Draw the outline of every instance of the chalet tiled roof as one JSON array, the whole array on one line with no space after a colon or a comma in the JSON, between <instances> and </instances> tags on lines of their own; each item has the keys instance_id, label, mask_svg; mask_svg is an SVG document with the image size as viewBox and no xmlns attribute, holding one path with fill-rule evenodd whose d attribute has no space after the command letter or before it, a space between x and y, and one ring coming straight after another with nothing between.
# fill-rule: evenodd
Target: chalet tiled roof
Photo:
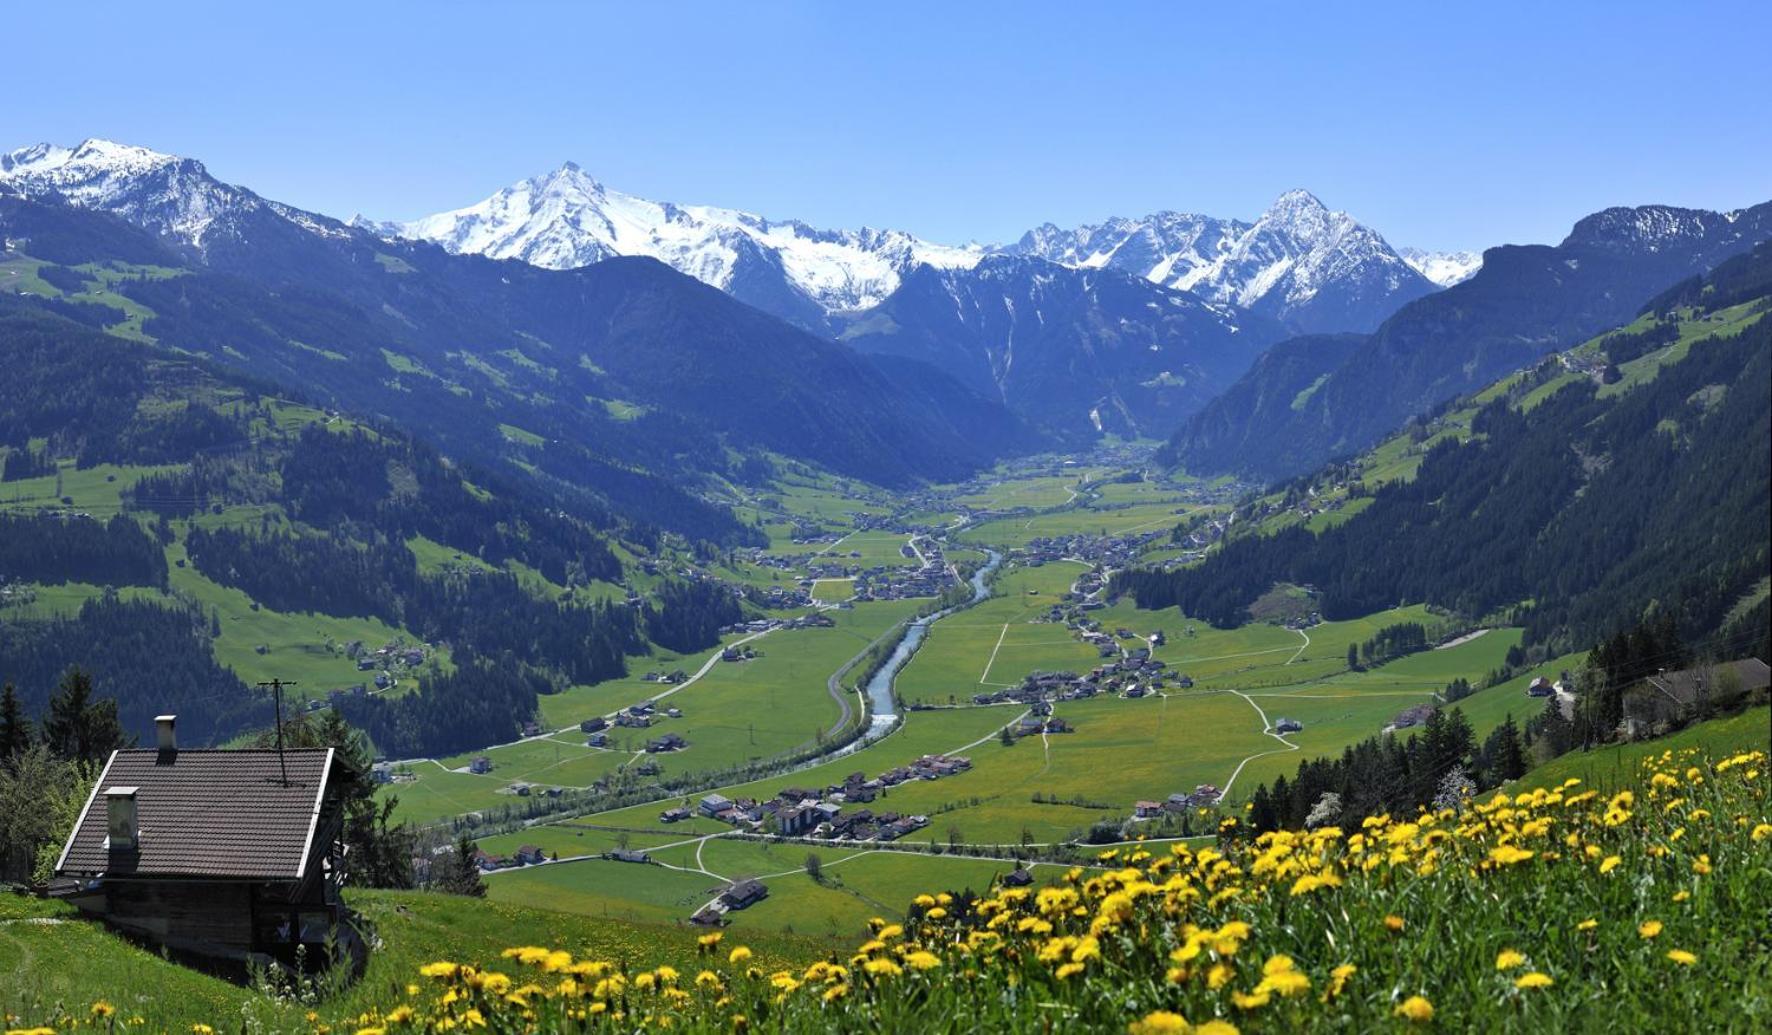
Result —
<instances>
[{"instance_id":1,"label":"chalet tiled roof","mask_svg":"<svg viewBox=\"0 0 1772 1035\"><path fill-rule=\"evenodd\" d=\"M304 876L304 863L332 764L331 749L290 750L284 753L289 782L285 787L276 750L182 750L168 753L146 750L119 750L112 755L64 851L57 873L71 875L222 877L288 880ZM136 787L139 847L135 852L113 853L107 848L107 806L105 792L110 787Z\"/></svg>"},{"instance_id":2,"label":"chalet tiled roof","mask_svg":"<svg viewBox=\"0 0 1772 1035\"><path fill-rule=\"evenodd\" d=\"M1695 703L1705 690L1715 690L1728 678L1727 673L1733 673L1736 690L1752 691L1772 684L1772 668L1757 658L1748 658L1647 677L1648 682L1679 702L1688 705Z\"/></svg>"}]
</instances>

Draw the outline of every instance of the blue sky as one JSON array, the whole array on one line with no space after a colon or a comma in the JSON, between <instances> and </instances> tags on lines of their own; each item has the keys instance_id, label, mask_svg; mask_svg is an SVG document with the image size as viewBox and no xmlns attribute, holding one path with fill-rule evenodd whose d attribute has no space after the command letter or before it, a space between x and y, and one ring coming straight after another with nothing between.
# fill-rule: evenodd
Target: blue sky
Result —
<instances>
[{"instance_id":1,"label":"blue sky","mask_svg":"<svg viewBox=\"0 0 1772 1035\"><path fill-rule=\"evenodd\" d=\"M360 1L300 5L184 4L11 5L0 20L7 43L0 148L104 136L201 158L218 177L326 214L404 218L468 204L511 182L573 160L614 188L664 200L725 205L829 226L888 225L946 242L1007 240L1043 220L1065 225L1168 208L1252 219L1280 192L1298 185L1381 230L1393 243L1442 248L1559 240L1576 217L1606 205L1660 202L1726 208L1772 199L1772 4L1091 3L402 4Z\"/></svg>"}]
</instances>

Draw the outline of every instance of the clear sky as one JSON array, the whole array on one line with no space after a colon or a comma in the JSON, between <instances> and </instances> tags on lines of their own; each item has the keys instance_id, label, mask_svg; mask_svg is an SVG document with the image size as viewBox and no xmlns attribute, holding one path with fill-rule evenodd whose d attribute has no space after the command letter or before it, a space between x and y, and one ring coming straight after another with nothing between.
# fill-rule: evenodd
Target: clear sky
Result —
<instances>
[{"instance_id":1,"label":"clear sky","mask_svg":"<svg viewBox=\"0 0 1772 1035\"><path fill-rule=\"evenodd\" d=\"M0 149L102 136L201 158L218 177L329 215L407 218L471 203L509 183L574 160L611 187L662 200L723 205L829 226L895 226L943 242L1008 240L1044 220L1066 225L1168 208L1253 219L1281 191L1302 185L1403 245L1448 248L1559 240L1576 217L1606 205L1662 202L1723 209L1772 199L1772 3L1298 3L859 3L405 4L358 0L349 4L26 4L0 11L5 61L0 87Z\"/></svg>"}]
</instances>

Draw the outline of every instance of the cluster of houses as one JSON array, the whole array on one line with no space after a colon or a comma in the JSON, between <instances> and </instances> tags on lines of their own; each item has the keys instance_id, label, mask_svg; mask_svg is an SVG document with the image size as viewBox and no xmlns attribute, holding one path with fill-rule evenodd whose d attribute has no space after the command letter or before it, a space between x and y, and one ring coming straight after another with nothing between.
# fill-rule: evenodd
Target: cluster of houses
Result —
<instances>
[{"instance_id":1,"label":"cluster of houses","mask_svg":"<svg viewBox=\"0 0 1772 1035\"><path fill-rule=\"evenodd\" d=\"M548 856L540 847L530 844L526 844L518 848L511 856L497 856L491 855L482 850L476 849L474 859L476 867L484 872L516 868L539 864L548 860ZM453 851L453 845L445 844L433 850L439 854Z\"/></svg>"},{"instance_id":2,"label":"cluster of houses","mask_svg":"<svg viewBox=\"0 0 1772 1035\"><path fill-rule=\"evenodd\" d=\"M1035 538L1014 554L1029 566L1038 567L1050 562L1065 560L1076 560L1110 568L1126 567L1135 562L1140 555L1170 534L1168 528L1131 534L1102 536L1079 533L1059 536Z\"/></svg>"},{"instance_id":3,"label":"cluster of houses","mask_svg":"<svg viewBox=\"0 0 1772 1035\"><path fill-rule=\"evenodd\" d=\"M857 574L854 579L854 597L857 601L886 600L937 596L957 584L954 574L940 556L939 550L929 554L928 561L919 567L876 567Z\"/></svg>"},{"instance_id":4,"label":"cluster of houses","mask_svg":"<svg viewBox=\"0 0 1772 1035\"><path fill-rule=\"evenodd\" d=\"M735 826L784 836L846 841L894 841L928 825L928 817L860 808L882 796L888 788L913 780L937 780L970 769L970 759L956 756L928 755L869 780L862 771L849 774L842 783L819 789L788 787L770 799L731 798L715 792L701 798L693 810L686 806L673 807L659 814L661 821L672 824L699 815Z\"/></svg>"},{"instance_id":5,"label":"cluster of houses","mask_svg":"<svg viewBox=\"0 0 1772 1035\"><path fill-rule=\"evenodd\" d=\"M359 639L345 645L345 655L354 661L359 671L370 671L396 666L411 668L420 666L426 661L433 647L427 644L411 645L391 641L378 648L370 649Z\"/></svg>"},{"instance_id":6,"label":"cluster of houses","mask_svg":"<svg viewBox=\"0 0 1772 1035\"><path fill-rule=\"evenodd\" d=\"M584 719L580 724L580 731L587 736L586 743L588 747L605 748L609 747L609 738L613 729L648 729L663 719L680 719L683 714L680 709L670 706L660 709L657 702L648 700L631 705L615 713L613 720L600 716ZM647 753L664 753L688 747L688 742L676 733L668 733L648 740L645 749Z\"/></svg>"},{"instance_id":7,"label":"cluster of houses","mask_svg":"<svg viewBox=\"0 0 1772 1035\"><path fill-rule=\"evenodd\" d=\"M747 598L767 609L777 610L811 606L814 602L811 593L810 580L802 580L794 585L772 585L766 588L752 587L746 590Z\"/></svg>"},{"instance_id":8,"label":"cluster of houses","mask_svg":"<svg viewBox=\"0 0 1772 1035\"><path fill-rule=\"evenodd\" d=\"M754 634L780 629L793 630L797 629L834 627L836 621L820 611L787 619L762 618L731 624L720 629L721 635ZM729 661L746 660L757 655L750 647L732 647L722 652L722 660Z\"/></svg>"},{"instance_id":9,"label":"cluster of houses","mask_svg":"<svg viewBox=\"0 0 1772 1035\"><path fill-rule=\"evenodd\" d=\"M1192 808L1208 807L1218 804L1223 792L1213 784L1204 783L1197 786L1191 794L1179 792L1171 795L1163 802L1142 800L1135 803L1133 819L1138 820L1148 820L1160 818L1167 815L1178 815Z\"/></svg>"}]
</instances>

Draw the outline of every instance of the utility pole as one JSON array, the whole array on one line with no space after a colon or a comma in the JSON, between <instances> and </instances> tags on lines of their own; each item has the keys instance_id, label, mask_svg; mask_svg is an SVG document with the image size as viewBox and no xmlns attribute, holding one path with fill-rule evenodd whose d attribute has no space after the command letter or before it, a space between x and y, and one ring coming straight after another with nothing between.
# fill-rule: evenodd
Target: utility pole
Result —
<instances>
[{"instance_id":1,"label":"utility pole","mask_svg":"<svg viewBox=\"0 0 1772 1035\"><path fill-rule=\"evenodd\" d=\"M283 681L274 677L272 681L256 683L259 688L269 688L273 690L275 709L277 751L283 786L287 788L289 784L284 753L283 722L281 704L281 692L283 687L298 685L293 681Z\"/></svg>"}]
</instances>

